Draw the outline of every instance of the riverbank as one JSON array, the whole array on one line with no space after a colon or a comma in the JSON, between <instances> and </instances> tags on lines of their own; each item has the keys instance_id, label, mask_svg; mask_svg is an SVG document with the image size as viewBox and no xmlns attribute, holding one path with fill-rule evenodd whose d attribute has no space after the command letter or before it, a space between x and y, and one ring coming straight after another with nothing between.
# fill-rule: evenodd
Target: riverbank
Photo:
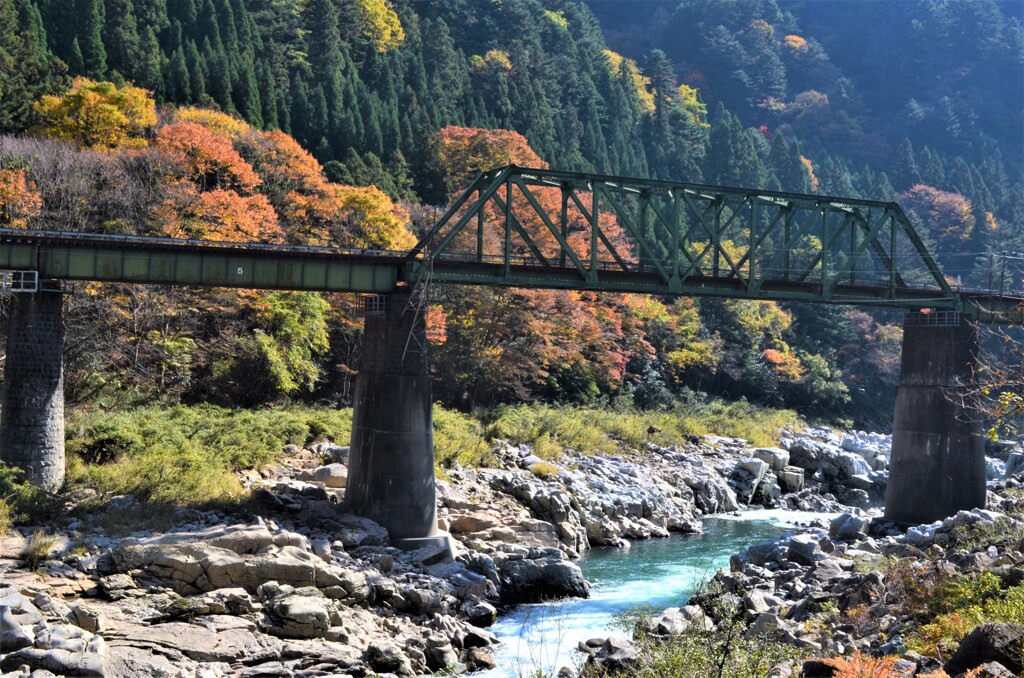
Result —
<instances>
[{"instance_id":1,"label":"riverbank","mask_svg":"<svg viewBox=\"0 0 1024 678\"><path fill-rule=\"evenodd\" d=\"M873 516L856 511L744 548L691 598L654 614L635 611L619 628L626 636L601 638L579 645L589 659L583 673L587 677L613 675L643 676L764 675L783 677L879 676L990 677L1012 678L1024 669L1024 483L1019 476L989 483L990 510L963 511L945 520L901 532Z\"/></svg>"},{"instance_id":2,"label":"riverbank","mask_svg":"<svg viewBox=\"0 0 1024 678\"><path fill-rule=\"evenodd\" d=\"M0 542L0 608L0 670L16 671L21 667L82 675L151 676L201 675L411 675L432 671L483 670L494 667L496 638L488 629L500 611L517 604L562 597L586 597L589 587L574 558L599 545L626 549L632 540L701 532L703 516L755 506L838 512L857 504L869 509L884 489L886 438L867 435L843 436L827 430L784 433L780 447L751 448L739 439L693 435L672 446L649 443L622 455L584 455L568 449L555 460L523 444L497 443L488 454L492 467L468 469L452 463L438 490L439 524L455 538L454 552L439 547L406 553L387 546L387 534L372 522L339 512L347 477L347 449L328 443L286 447L274 462L236 477L248 498L209 509L181 508L154 516L153 505L129 495L109 496L79 490L59 497L61 515L37 533L35 526L22 525Z\"/></svg>"}]
</instances>

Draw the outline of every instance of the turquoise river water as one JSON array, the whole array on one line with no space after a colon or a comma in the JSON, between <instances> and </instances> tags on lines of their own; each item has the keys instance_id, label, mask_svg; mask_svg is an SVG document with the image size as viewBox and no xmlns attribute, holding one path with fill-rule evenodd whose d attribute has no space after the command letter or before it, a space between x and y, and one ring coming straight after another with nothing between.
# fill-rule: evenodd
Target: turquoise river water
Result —
<instances>
[{"instance_id":1,"label":"turquoise river water","mask_svg":"<svg viewBox=\"0 0 1024 678\"><path fill-rule=\"evenodd\" d=\"M491 629L503 643L496 649L497 669L478 675L490 678L521 678L538 669L553 675L562 666L576 667L582 657L575 649L579 641L616 634L623 635L623 631L610 626L615 615L641 605L659 610L684 604L696 585L720 568L727 568L730 556L755 543L778 536L787 530L815 519L832 517L826 515L762 510L731 516L713 516L705 519L703 535L674 535L667 539L633 542L630 549L592 549L579 563L587 580L593 584L589 600L573 599L541 604L520 606L502 616Z\"/></svg>"}]
</instances>

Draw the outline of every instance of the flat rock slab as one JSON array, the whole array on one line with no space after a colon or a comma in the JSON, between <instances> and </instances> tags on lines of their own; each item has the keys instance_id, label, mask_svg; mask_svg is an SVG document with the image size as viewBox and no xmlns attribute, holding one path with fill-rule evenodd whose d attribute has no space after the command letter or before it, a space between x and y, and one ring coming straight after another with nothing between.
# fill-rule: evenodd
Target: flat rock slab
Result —
<instances>
[{"instance_id":1,"label":"flat rock slab","mask_svg":"<svg viewBox=\"0 0 1024 678\"><path fill-rule=\"evenodd\" d=\"M278 659L282 648L282 643L274 638L254 633L250 630L237 628L224 630L211 633L208 627L180 622L172 622L151 626L129 626L121 627L118 634L107 639L115 655L122 646L174 650L196 661L240 663L249 664L262 663Z\"/></svg>"}]
</instances>

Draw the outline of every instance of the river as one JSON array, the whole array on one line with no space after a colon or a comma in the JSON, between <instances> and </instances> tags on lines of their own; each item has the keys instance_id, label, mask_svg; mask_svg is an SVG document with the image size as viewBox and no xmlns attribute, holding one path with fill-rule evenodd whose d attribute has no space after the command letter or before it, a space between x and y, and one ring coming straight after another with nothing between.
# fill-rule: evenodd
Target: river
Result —
<instances>
[{"instance_id":1,"label":"river","mask_svg":"<svg viewBox=\"0 0 1024 678\"><path fill-rule=\"evenodd\" d=\"M730 516L713 516L705 519L703 535L674 535L669 538L634 542L629 549L600 548L589 551L579 563L587 580L593 584L590 599L572 599L533 605L522 605L503 615L491 629L503 643L496 650L497 669L479 675L489 678L517 678L529 676L538 669L553 676L561 666L575 667L582 657L575 649L579 641L616 634L629 635L620 629L609 628L615 616L637 606L649 606L657 610L682 605L698 583L712 575L718 568L727 568L730 556L755 543L778 536L788 529L815 519L832 517L819 514L761 510Z\"/></svg>"}]
</instances>

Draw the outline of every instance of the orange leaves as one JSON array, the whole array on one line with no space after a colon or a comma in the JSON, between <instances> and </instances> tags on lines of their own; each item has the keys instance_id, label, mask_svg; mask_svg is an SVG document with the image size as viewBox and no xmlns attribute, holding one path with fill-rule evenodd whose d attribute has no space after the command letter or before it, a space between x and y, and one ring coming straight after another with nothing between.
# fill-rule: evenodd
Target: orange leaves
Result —
<instances>
[{"instance_id":1,"label":"orange leaves","mask_svg":"<svg viewBox=\"0 0 1024 678\"><path fill-rule=\"evenodd\" d=\"M442 307L436 303L428 307L426 319L426 332L427 338L431 345L436 346L443 345L447 339L447 318Z\"/></svg>"},{"instance_id":2,"label":"orange leaves","mask_svg":"<svg viewBox=\"0 0 1024 678\"><path fill-rule=\"evenodd\" d=\"M449 186L452 190L465 187L478 172L510 164L533 168L548 168L529 145L527 139L517 132L506 130L491 130L453 126L448 126L437 132L436 143L438 157L447 174Z\"/></svg>"},{"instance_id":3,"label":"orange leaves","mask_svg":"<svg viewBox=\"0 0 1024 678\"><path fill-rule=\"evenodd\" d=\"M808 51L808 47L806 39L798 35L793 34L785 36L783 43L788 47L799 52L804 52Z\"/></svg>"},{"instance_id":4,"label":"orange leaves","mask_svg":"<svg viewBox=\"0 0 1024 678\"><path fill-rule=\"evenodd\" d=\"M110 82L95 82L86 78L76 78L70 91L58 96L48 95L41 98L34 106L41 119L40 123L33 131L44 136L72 141L86 147L108 150L120 147L142 147L146 145L145 135L157 122L154 101L145 90L127 85L119 87Z\"/></svg>"},{"instance_id":5,"label":"orange leaves","mask_svg":"<svg viewBox=\"0 0 1024 678\"><path fill-rule=\"evenodd\" d=\"M184 168L187 177L202 189L232 189L250 193L258 187L261 181L251 165L245 161L232 145L229 139L214 133L202 125L190 121L162 127L158 132L156 142L159 147Z\"/></svg>"},{"instance_id":6,"label":"orange leaves","mask_svg":"<svg viewBox=\"0 0 1024 678\"><path fill-rule=\"evenodd\" d=\"M976 222L972 212L972 205L969 199L957 193L946 192L927 185L917 184L908 191L897 196L902 206L909 212L916 214L923 222L933 236L950 244L966 241L970 237Z\"/></svg>"},{"instance_id":7,"label":"orange leaves","mask_svg":"<svg viewBox=\"0 0 1024 678\"><path fill-rule=\"evenodd\" d=\"M818 190L820 182L815 173L813 162L808 157L801 155L800 157L800 161L804 168L810 181L813 190Z\"/></svg>"},{"instance_id":8,"label":"orange leaves","mask_svg":"<svg viewBox=\"0 0 1024 678\"><path fill-rule=\"evenodd\" d=\"M279 225L276 213L264 195L242 196L232 191L218 189L197 194L182 210L180 219L172 221L167 230L168 236L210 240L279 243L284 240L284 234Z\"/></svg>"},{"instance_id":9,"label":"orange leaves","mask_svg":"<svg viewBox=\"0 0 1024 678\"><path fill-rule=\"evenodd\" d=\"M876 659L864 655L858 650L849 657L840 657L824 660L825 664L835 669L834 678L897 678L895 667L899 657L885 657Z\"/></svg>"},{"instance_id":10,"label":"orange leaves","mask_svg":"<svg viewBox=\"0 0 1024 678\"><path fill-rule=\"evenodd\" d=\"M33 181L29 180L25 169L0 169L0 224L7 228L29 228L31 219L39 216L42 206L42 200Z\"/></svg>"},{"instance_id":11,"label":"orange leaves","mask_svg":"<svg viewBox=\"0 0 1024 678\"><path fill-rule=\"evenodd\" d=\"M329 184L323 174L323 169L319 162L292 137L280 131L271 131L249 135L245 140L247 156L263 178L264 186L267 191L282 195L289 191L294 191L307 196L326 192Z\"/></svg>"},{"instance_id":12,"label":"orange leaves","mask_svg":"<svg viewBox=\"0 0 1024 678\"><path fill-rule=\"evenodd\" d=\"M798 356L792 352L770 348L763 351L763 357L778 380L782 382L797 383L803 381L806 376L805 370Z\"/></svg>"}]
</instances>

